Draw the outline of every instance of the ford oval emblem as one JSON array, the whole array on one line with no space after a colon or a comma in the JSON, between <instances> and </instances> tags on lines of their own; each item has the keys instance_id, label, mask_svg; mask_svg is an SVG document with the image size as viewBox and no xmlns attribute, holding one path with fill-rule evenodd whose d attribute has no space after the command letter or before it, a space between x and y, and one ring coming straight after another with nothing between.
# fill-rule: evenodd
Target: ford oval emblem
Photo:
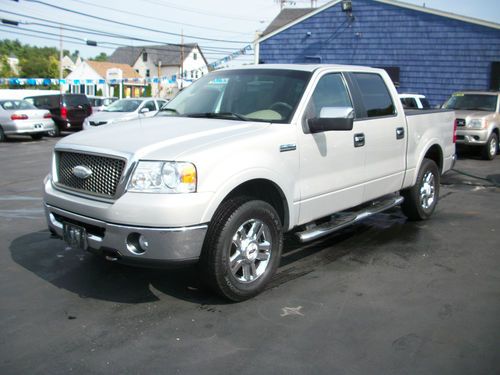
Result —
<instances>
[{"instance_id":1,"label":"ford oval emblem","mask_svg":"<svg viewBox=\"0 0 500 375\"><path fill-rule=\"evenodd\" d=\"M80 166L75 166L72 170L73 175L81 179L86 179L92 175L92 170L89 168L85 166L79 165Z\"/></svg>"}]
</instances>

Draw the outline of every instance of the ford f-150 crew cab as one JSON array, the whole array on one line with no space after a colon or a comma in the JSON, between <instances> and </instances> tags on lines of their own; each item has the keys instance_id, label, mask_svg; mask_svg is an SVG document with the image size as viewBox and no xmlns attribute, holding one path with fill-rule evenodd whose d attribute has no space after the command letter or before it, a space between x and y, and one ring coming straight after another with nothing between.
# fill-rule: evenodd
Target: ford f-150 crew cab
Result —
<instances>
[{"instance_id":1,"label":"ford f-150 crew cab","mask_svg":"<svg viewBox=\"0 0 500 375\"><path fill-rule=\"evenodd\" d=\"M440 175L452 168L455 153L454 111L417 111L405 113L390 78L383 70L362 67L326 65L260 65L251 67L217 71L199 79L169 102L156 117L102 126L64 138L56 144L51 172L45 180L44 202L48 224L52 233L63 238L71 245L104 255L107 259L131 264L156 266L175 263L198 262L205 282L218 293L234 301L249 298L261 292L279 265L285 231L294 233L300 241L312 241L380 211L399 205L410 220L425 220L432 214L438 201Z\"/></svg>"}]
</instances>

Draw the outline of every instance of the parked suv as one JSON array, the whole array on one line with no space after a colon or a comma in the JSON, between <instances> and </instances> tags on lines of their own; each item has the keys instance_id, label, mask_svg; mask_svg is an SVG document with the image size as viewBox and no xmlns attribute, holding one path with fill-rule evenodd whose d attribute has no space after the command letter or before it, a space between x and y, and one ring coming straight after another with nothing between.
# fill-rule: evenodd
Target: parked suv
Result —
<instances>
[{"instance_id":1,"label":"parked suv","mask_svg":"<svg viewBox=\"0 0 500 375\"><path fill-rule=\"evenodd\" d=\"M56 125L54 131L48 133L53 136L59 136L62 131L77 131L82 129L84 119L92 114L91 104L86 96L82 94L56 94L54 95L46 95L26 97L25 99L35 105L37 108L49 110Z\"/></svg>"},{"instance_id":2,"label":"parked suv","mask_svg":"<svg viewBox=\"0 0 500 375\"><path fill-rule=\"evenodd\" d=\"M443 108L454 109L456 114L457 138L457 144L462 144L480 147L483 159L490 160L495 159L498 149L498 145L500 122L500 116L499 112L500 102L500 92L488 92L473 91L469 92L458 92L453 94L443 106Z\"/></svg>"}]
</instances>

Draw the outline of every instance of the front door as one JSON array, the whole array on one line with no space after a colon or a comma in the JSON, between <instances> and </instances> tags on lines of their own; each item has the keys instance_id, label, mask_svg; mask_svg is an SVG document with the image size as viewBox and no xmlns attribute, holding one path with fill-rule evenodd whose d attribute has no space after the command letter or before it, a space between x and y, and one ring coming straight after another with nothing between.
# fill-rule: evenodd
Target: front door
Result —
<instances>
[{"instance_id":1,"label":"front door","mask_svg":"<svg viewBox=\"0 0 500 375\"><path fill-rule=\"evenodd\" d=\"M298 130L298 140L300 156L300 190L301 191L299 225L335 212L360 204L362 200L363 188L362 184L365 155L365 148L355 143L355 135L360 132L359 125L355 121L353 131L328 131L312 134L308 133L307 118L319 118L322 108L328 107L354 107L343 75L339 73L326 73L316 78L316 86L309 100L302 122L302 128Z\"/></svg>"}]
</instances>

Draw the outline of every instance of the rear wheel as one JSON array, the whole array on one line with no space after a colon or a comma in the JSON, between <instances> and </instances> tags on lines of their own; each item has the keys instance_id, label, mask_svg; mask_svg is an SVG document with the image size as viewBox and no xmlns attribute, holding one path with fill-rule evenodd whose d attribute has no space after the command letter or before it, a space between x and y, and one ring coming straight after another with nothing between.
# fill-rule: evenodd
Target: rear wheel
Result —
<instances>
[{"instance_id":1,"label":"rear wheel","mask_svg":"<svg viewBox=\"0 0 500 375\"><path fill-rule=\"evenodd\" d=\"M263 290L275 272L279 264L283 242L281 222L274 208L266 202L240 197L224 201L215 214L208 231L200 261L201 270L205 280L212 289L224 297L234 301L241 301L253 297Z\"/></svg>"},{"instance_id":2,"label":"rear wheel","mask_svg":"<svg viewBox=\"0 0 500 375\"><path fill-rule=\"evenodd\" d=\"M41 133L34 133L36 134L31 134L31 138L34 140L39 140L43 138L43 134Z\"/></svg>"},{"instance_id":3,"label":"rear wheel","mask_svg":"<svg viewBox=\"0 0 500 375\"><path fill-rule=\"evenodd\" d=\"M482 158L486 160L493 160L496 156L498 149L498 137L496 133L492 133L486 144L482 148Z\"/></svg>"},{"instance_id":4,"label":"rear wheel","mask_svg":"<svg viewBox=\"0 0 500 375\"><path fill-rule=\"evenodd\" d=\"M59 127L56 124L54 127L54 130L49 131L48 134L51 137L59 137L61 134Z\"/></svg>"},{"instance_id":5,"label":"rear wheel","mask_svg":"<svg viewBox=\"0 0 500 375\"><path fill-rule=\"evenodd\" d=\"M408 218L409 220L416 221L428 219L434 211L438 201L440 182L440 176L438 168L435 162L429 159L424 159L419 171L416 184L412 187L401 191L401 195L405 198L401 207L403 212Z\"/></svg>"}]
</instances>

